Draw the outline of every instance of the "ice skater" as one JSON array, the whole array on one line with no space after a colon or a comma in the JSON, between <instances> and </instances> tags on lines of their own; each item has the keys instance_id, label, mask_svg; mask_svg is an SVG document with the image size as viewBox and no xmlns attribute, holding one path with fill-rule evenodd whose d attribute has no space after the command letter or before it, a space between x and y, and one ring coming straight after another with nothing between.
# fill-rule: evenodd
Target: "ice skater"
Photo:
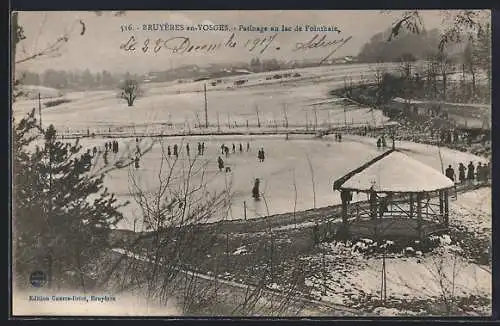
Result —
<instances>
[{"instance_id":1,"label":"ice skater","mask_svg":"<svg viewBox=\"0 0 500 326\"><path fill-rule=\"evenodd\" d=\"M234 142L232 145L232 153L234 154L236 152L236 148Z\"/></svg>"},{"instance_id":2,"label":"ice skater","mask_svg":"<svg viewBox=\"0 0 500 326\"><path fill-rule=\"evenodd\" d=\"M226 146L224 146L224 152L226 157L229 157L229 148Z\"/></svg>"},{"instance_id":3,"label":"ice skater","mask_svg":"<svg viewBox=\"0 0 500 326\"><path fill-rule=\"evenodd\" d=\"M186 144L186 150L187 156L190 156L190 149L189 144Z\"/></svg>"},{"instance_id":4,"label":"ice skater","mask_svg":"<svg viewBox=\"0 0 500 326\"><path fill-rule=\"evenodd\" d=\"M178 145L176 144L175 143L173 149L173 153L177 158L178 156Z\"/></svg>"},{"instance_id":5,"label":"ice skater","mask_svg":"<svg viewBox=\"0 0 500 326\"><path fill-rule=\"evenodd\" d=\"M171 148L169 144L167 147L167 154L169 158L171 155Z\"/></svg>"},{"instance_id":6,"label":"ice skater","mask_svg":"<svg viewBox=\"0 0 500 326\"><path fill-rule=\"evenodd\" d=\"M224 162L223 160L219 155L218 160L218 167L220 172L222 172L224 168Z\"/></svg>"},{"instance_id":7,"label":"ice skater","mask_svg":"<svg viewBox=\"0 0 500 326\"><path fill-rule=\"evenodd\" d=\"M260 200L260 192L259 190L260 180L259 178L255 178L254 185L252 191L252 196L256 201Z\"/></svg>"},{"instance_id":8,"label":"ice skater","mask_svg":"<svg viewBox=\"0 0 500 326\"><path fill-rule=\"evenodd\" d=\"M250 145L248 141L247 144L246 151L249 152L250 150Z\"/></svg>"},{"instance_id":9,"label":"ice skater","mask_svg":"<svg viewBox=\"0 0 500 326\"><path fill-rule=\"evenodd\" d=\"M243 146L240 142L239 146L239 150L241 154L243 151Z\"/></svg>"},{"instance_id":10,"label":"ice skater","mask_svg":"<svg viewBox=\"0 0 500 326\"><path fill-rule=\"evenodd\" d=\"M258 158L260 162L264 162L265 158L265 153L263 148L261 148L258 153Z\"/></svg>"},{"instance_id":11,"label":"ice skater","mask_svg":"<svg viewBox=\"0 0 500 326\"><path fill-rule=\"evenodd\" d=\"M202 147L201 143L198 143L197 147L198 149L198 155L202 155Z\"/></svg>"},{"instance_id":12,"label":"ice skater","mask_svg":"<svg viewBox=\"0 0 500 326\"><path fill-rule=\"evenodd\" d=\"M205 149L205 144L206 143L202 142L202 155L204 155Z\"/></svg>"}]
</instances>

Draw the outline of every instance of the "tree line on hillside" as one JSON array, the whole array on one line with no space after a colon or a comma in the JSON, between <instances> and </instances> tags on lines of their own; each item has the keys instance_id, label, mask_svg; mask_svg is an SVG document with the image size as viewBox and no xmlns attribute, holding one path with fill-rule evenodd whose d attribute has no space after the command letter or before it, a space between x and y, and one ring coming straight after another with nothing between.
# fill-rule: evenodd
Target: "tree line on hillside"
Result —
<instances>
[{"instance_id":1,"label":"tree line on hillside","mask_svg":"<svg viewBox=\"0 0 500 326\"><path fill-rule=\"evenodd\" d=\"M367 43L362 46L358 56L359 60L366 62L389 62L398 61L404 55L410 54L416 58L414 59L424 59L431 53L435 53L437 50L439 42L439 31L435 29L419 34L407 32L402 33L399 37L392 40L388 40L390 33L390 29L376 34Z\"/></svg>"},{"instance_id":2,"label":"tree line on hillside","mask_svg":"<svg viewBox=\"0 0 500 326\"><path fill-rule=\"evenodd\" d=\"M21 73L20 82L25 85L33 85L42 86L59 89L85 89L116 88L120 81L127 79L133 79L138 77L129 73L113 73L106 70L98 72L92 72L88 69L81 71L71 71L48 69L43 72L39 73L28 71Z\"/></svg>"}]
</instances>

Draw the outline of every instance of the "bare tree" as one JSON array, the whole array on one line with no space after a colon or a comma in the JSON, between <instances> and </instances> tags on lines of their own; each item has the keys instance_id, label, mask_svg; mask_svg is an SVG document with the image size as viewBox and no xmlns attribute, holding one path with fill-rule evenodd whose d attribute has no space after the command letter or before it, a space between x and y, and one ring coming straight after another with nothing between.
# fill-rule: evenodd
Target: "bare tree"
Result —
<instances>
[{"instance_id":1,"label":"bare tree","mask_svg":"<svg viewBox=\"0 0 500 326\"><path fill-rule=\"evenodd\" d=\"M119 88L120 88L120 93L119 95L121 98L126 100L129 107L133 106L136 99L143 94L143 92L138 81L134 79L125 79L121 84Z\"/></svg>"}]
</instances>

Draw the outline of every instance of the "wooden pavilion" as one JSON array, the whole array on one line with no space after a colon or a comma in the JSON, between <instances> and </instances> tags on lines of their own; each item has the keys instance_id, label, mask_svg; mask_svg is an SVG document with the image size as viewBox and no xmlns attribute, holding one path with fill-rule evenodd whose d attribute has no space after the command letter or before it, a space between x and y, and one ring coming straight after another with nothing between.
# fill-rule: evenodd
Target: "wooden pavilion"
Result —
<instances>
[{"instance_id":1,"label":"wooden pavilion","mask_svg":"<svg viewBox=\"0 0 500 326\"><path fill-rule=\"evenodd\" d=\"M344 235L351 237L416 237L420 239L430 234L448 229L449 221L449 214L448 210L450 189L454 187L454 182L438 171L427 165L410 157L393 147L370 161L348 173L334 182L333 189L340 192L342 203L342 228ZM351 202L354 194L366 194L366 201Z\"/></svg>"}]
</instances>

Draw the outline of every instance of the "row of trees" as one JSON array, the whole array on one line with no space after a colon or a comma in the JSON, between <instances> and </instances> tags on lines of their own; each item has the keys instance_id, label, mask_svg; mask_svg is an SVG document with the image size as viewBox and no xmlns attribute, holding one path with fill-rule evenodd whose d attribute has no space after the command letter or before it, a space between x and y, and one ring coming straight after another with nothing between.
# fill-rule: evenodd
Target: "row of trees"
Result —
<instances>
[{"instance_id":1,"label":"row of trees","mask_svg":"<svg viewBox=\"0 0 500 326\"><path fill-rule=\"evenodd\" d=\"M70 71L49 69L41 73L27 71L21 73L21 79L24 85L37 85L59 89L88 89L111 88L116 88L120 81L124 79L138 78L138 76L133 76L129 73L123 74L114 73L104 70L100 72L92 72L88 69L81 71Z\"/></svg>"},{"instance_id":2,"label":"row of trees","mask_svg":"<svg viewBox=\"0 0 500 326\"><path fill-rule=\"evenodd\" d=\"M358 55L358 59L363 62L390 62L399 61L401 57L409 53L417 59L424 59L431 53L435 53L437 50L439 42L439 31L435 29L429 31L421 34L416 34L406 31L405 31L395 39L389 41L388 38L391 32L391 29L374 35L361 49Z\"/></svg>"}]
</instances>

